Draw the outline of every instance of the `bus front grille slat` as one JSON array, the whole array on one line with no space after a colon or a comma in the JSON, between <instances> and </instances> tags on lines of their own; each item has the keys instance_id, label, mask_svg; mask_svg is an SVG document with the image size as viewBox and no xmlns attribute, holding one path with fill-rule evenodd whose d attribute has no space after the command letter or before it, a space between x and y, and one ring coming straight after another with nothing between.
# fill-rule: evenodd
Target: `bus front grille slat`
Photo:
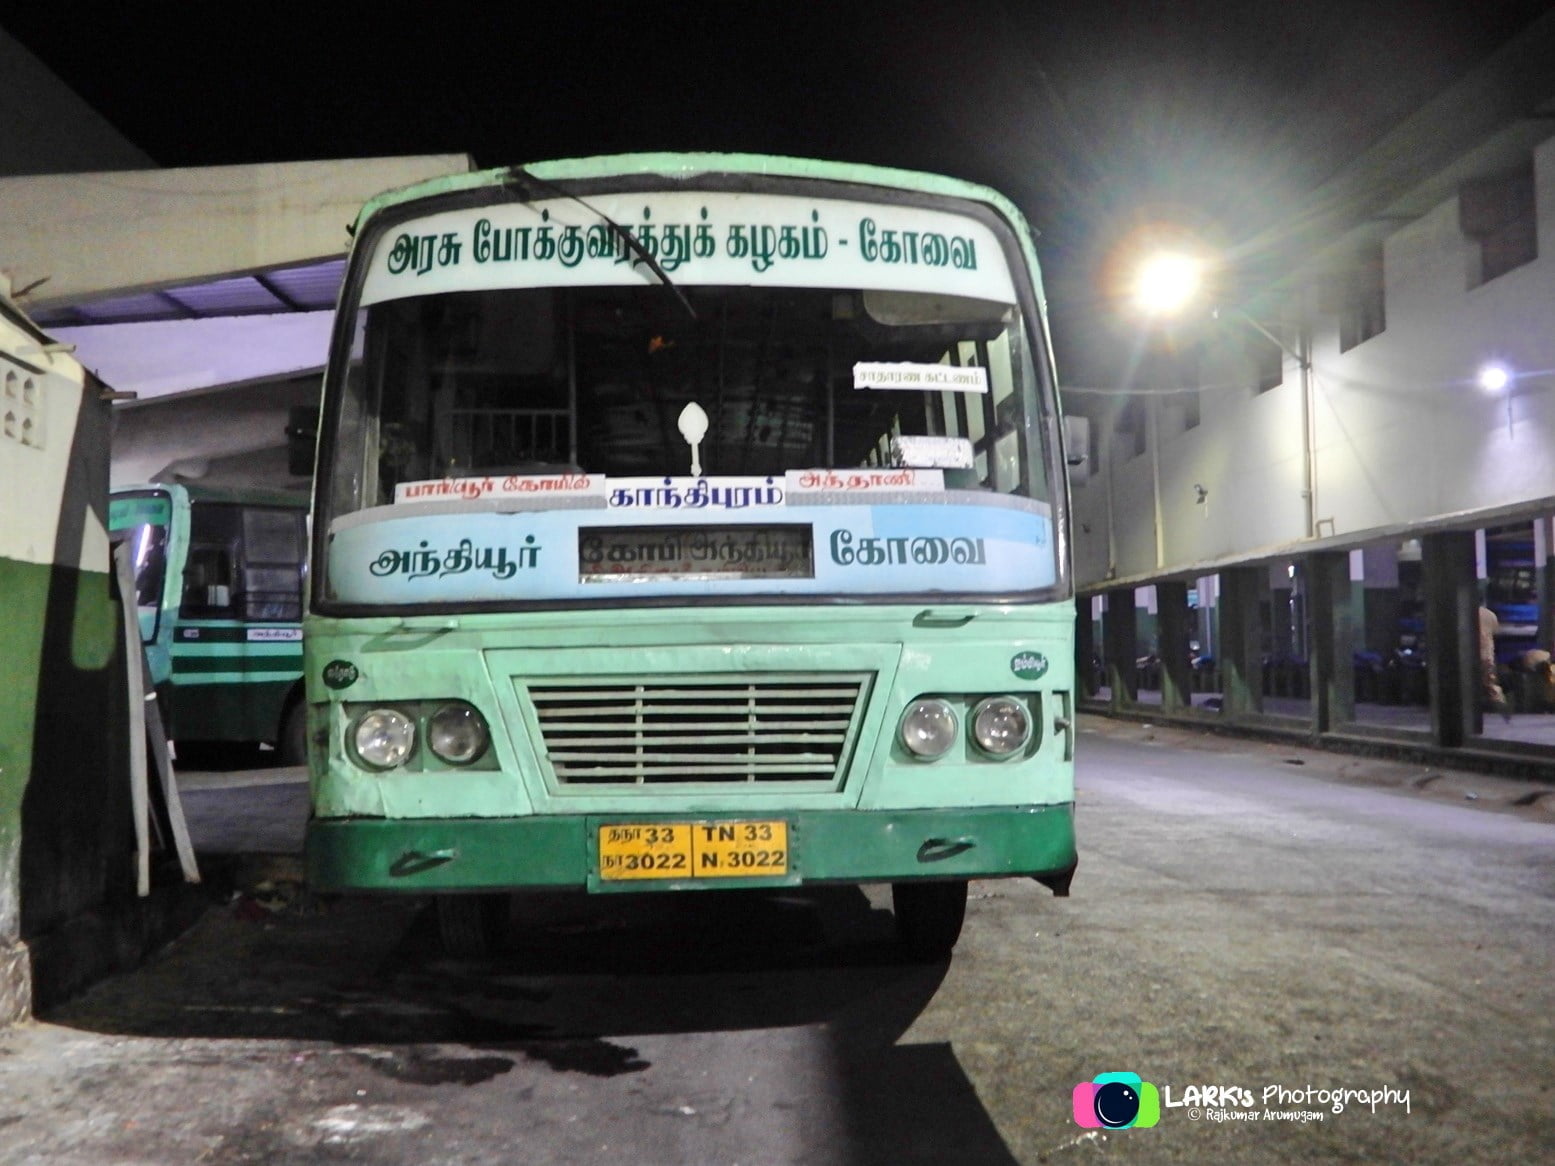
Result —
<instances>
[{"instance_id":1,"label":"bus front grille slat","mask_svg":"<svg viewBox=\"0 0 1555 1166\"><path fill-rule=\"evenodd\" d=\"M542 721L565 717L633 718L641 715L661 714L676 717L699 713L712 716L748 716L751 710L746 701L724 704L674 705L623 703L594 706L571 704L536 708ZM845 724L855 710L853 704L830 703L820 704L774 703L764 702L755 708L760 715L805 714L809 716L825 714L840 716Z\"/></svg>"},{"instance_id":2,"label":"bus front grille slat","mask_svg":"<svg viewBox=\"0 0 1555 1166\"><path fill-rule=\"evenodd\" d=\"M674 734L659 732L650 733L646 730L642 733L593 733L585 739L598 750L613 750L630 749L635 752L641 744L650 744L656 750L669 746L701 745L714 744L725 747L740 746L807 744L814 746L839 745L846 739L843 732L803 734L793 733L761 735L743 732L738 734L724 733ZM552 749L552 755L572 754L565 749ZM706 755L698 752L697 757Z\"/></svg>"},{"instance_id":3,"label":"bus front grille slat","mask_svg":"<svg viewBox=\"0 0 1555 1166\"><path fill-rule=\"evenodd\" d=\"M634 726L627 731L634 739L639 733L654 734L657 739L665 739L659 734L742 734L757 730L764 739L773 739L781 734L794 732L844 735L852 719L848 717L834 718L829 717L812 720L789 719L761 721L754 727L744 719L678 721L666 724ZM615 731L621 723L618 719L594 719L580 718L566 721L545 720L544 727L548 737L577 732L592 733L597 738Z\"/></svg>"},{"instance_id":4,"label":"bus front grille slat","mask_svg":"<svg viewBox=\"0 0 1555 1166\"><path fill-rule=\"evenodd\" d=\"M765 688L759 695L766 700L775 697L802 698L813 700L823 698L842 698L850 702L857 696L857 687L814 687L791 685L772 685ZM749 696L743 687L726 691L718 691L683 687L650 689L653 700L690 700L702 702L717 700L744 702ZM642 698L645 692L639 687L615 687L605 688L575 687L563 691L583 701L598 702L611 700L633 702Z\"/></svg>"},{"instance_id":5,"label":"bus front grille slat","mask_svg":"<svg viewBox=\"0 0 1555 1166\"><path fill-rule=\"evenodd\" d=\"M523 687L541 732L545 758L561 786L658 787L688 783L752 784L779 782L828 783L836 789L868 689L868 675L854 674L800 678L790 675L766 678L743 675L737 679L636 678L584 684L532 683Z\"/></svg>"}]
</instances>

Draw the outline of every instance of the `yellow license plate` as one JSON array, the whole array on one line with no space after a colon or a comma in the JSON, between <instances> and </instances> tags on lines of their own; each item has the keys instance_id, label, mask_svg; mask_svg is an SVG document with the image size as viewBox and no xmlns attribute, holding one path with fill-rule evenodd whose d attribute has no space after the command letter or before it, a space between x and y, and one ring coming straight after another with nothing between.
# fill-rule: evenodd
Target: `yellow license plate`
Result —
<instances>
[{"instance_id":1,"label":"yellow license plate","mask_svg":"<svg viewBox=\"0 0 1555 1166\"><path fill-rule=\"evenodd\" d=\"M789 867L787 821L761 820L603 824L598 829L599 872L602 880L771 877L787 875Z\"/></svg>"}]
</instances>

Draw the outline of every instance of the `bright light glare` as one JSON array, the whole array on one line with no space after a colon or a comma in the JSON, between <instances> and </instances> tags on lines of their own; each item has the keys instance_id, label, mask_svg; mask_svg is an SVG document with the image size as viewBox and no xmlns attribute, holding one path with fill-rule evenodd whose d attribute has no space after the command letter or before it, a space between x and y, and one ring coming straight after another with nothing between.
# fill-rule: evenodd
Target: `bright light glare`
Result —
<instances>
[{"instance_id":1,"label":"bright light glare","mask_svg":"<svg viewBox=\"0 0 1555 1166\"><path fill-rule=\"evenodd\" d=\"M1489 364L1481 368L1478 377L1478 382L1480 387L1487 392L1498 393L1504 390L1510 382L1511 374L1505 366L1500 364Z\"/></svg>"},{"instance_id":2,"label":"bright light glare","mask_svg":"<svg viewBox=\"0 0 1555 1166\"><path fill-rule=\"evenodd\" d=\"M1150 257L1141 264L1134 283L1133 299L1137 308L1152 316L1173 315L1179 312L1197 296L1203 281L1203 264L1197 259L1181 252L1163 252Z\"/></svg>"}]
</instances>

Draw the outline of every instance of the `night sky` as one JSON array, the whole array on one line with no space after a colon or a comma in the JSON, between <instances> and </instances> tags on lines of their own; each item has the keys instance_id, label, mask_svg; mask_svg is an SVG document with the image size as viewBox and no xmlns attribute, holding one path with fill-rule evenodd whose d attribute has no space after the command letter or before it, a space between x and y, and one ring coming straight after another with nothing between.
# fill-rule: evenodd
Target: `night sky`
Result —
<instances>
[{"instance_id":1,"label":"night sky","mask_svg":"<svg viewBox=\"0 0 1555 1166\"><path fill-rule=\"evenodd\" d=\"M1550 0L1480 0L1128 3L1111 0L943 2L605 4L568 0L552 4L316 5L288 14L289 5L22 5L6 12L0 24L161 166L467 151L483 167L568 156L664 149L737 150L860 161L936 171L987 183L1011 196L1039 230L1063 367L1086 363L1071 337L1102 303L1097 284L1107 250L1143 219L1179 221L1228 246L1279 220L1297 198L1555 4Z\"/></svg>"}]
</instances>

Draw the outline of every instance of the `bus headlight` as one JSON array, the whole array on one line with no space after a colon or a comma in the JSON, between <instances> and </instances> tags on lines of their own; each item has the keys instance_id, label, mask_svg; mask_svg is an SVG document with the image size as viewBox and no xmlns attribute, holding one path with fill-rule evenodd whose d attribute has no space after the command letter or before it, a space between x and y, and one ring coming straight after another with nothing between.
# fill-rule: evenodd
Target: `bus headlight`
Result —
<instances>
[{"instance_id":1,"label":"bus headlight","mask_svg":"<svg viewBox=\"0 0 1555 1166\"><path fill-rule=\"evenodd\" d=\"M921 699L910 705L903 717L900 728L900 736L905 747L916 756L926 759L938 758L948 751L955 742L957 734L957 720L950 706L945 701L934 699Z\"/></svg>"},{"instance_id":2,"label":"bus headlight","mask_svg":"<svg viewBox=\"0 0 1555 1166\"><path fill-rule=\"evenodd\" d=\"M357 721L353 734L353 743L356 754L365 764L374 769L390 769L401 765L408 759L415 745L415 726L409 717L393 709L373 709Z\"/></svg>"},{"instance_id":3,"label":"bus headlight","mask_svg":"<svg viewBox=\"0 0 1555 1166\"><path fill-rule=\"evenodd\" d=\"M479 759L489 745L489 730L481 714L471 705L461 702L454 702L441 706L429 720L427 728L429 749L439 758L453 765L467 765Z\"/></svg>"},{"instance_id":4,"label":"bus headlight","mask_svg":"<svg viewBox=\"0 0 1555 1166\"><path fill-rule=\"evenodd\" d=\"M971 717L973 738L978 747L988 755L999 757L1008 756L1023 748L1030 739L1032 726L1028 712L1019 701L1003 696L984 699L974 709Z\"/></svg>"}]
</instances>

